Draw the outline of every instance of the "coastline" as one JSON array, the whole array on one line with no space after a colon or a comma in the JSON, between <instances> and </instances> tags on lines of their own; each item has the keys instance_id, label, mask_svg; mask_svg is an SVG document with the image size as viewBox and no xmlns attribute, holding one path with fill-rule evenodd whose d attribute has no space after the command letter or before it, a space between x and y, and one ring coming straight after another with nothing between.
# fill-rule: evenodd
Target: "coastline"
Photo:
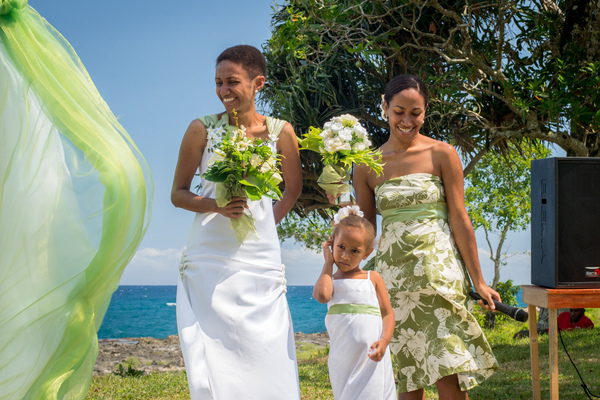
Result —
<instances>
[{"instance_id":1,"label":"coastline","mask_svg":"<svg viewBox=\"0 0 600 400\"><path fill-rule=\"evenodd\" d=\"M113 339L102 339L98 341L98 356L94 368L94 375L110 374L116 371L120 363L126 370L129 365L136 370L141 370L145 373L156 372L172 372L185 370L184 361L180 347L178 335L172 335L164 339L157 339L149 337ZM327 332L311 334L305 334L301 332L294 333L297 351L303 344L310 344L320 348L328 345L329 339Z\"/></svg>"}]
</instances>

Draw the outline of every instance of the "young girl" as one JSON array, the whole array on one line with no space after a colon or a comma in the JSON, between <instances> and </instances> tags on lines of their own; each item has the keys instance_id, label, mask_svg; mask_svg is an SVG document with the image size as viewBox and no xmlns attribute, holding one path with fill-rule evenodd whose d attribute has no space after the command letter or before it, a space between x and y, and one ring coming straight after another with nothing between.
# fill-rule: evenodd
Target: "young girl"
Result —
<instances>
[{"instance_id":1,"label":"young girl","mask_svg":"<svg viewBox=\"0 0 600 400\"><path fill-rule=\"evenodd\" d=\"M358 264L372 253L375 236L374 226L363 215L357 206L342 208L334 218L334 231L330 240L323 243L323 250L325 261L322 272L314 287L313 295L316 300L322 303L328 303L328 312L325 321L330 340L330 349L328 365L331 385L335 400L367 399L392 400L396 399L394 378L390 354L388 346L394 330L394 315L383 279L377 272L363 271ZM333 263L337 265L337 271L333 275Z\"/></svg>"}]
</instances>

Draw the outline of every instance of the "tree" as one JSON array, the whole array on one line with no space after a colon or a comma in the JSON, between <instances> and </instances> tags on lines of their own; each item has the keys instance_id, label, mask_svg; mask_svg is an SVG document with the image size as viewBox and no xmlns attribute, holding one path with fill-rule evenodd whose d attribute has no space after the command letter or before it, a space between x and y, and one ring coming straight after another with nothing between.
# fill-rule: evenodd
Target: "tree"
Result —
<instances>
[{"instance_id":1,"label":"tree","mask_svg":"<svg viewBox=\"0 0 600 400\"><path fill-rule=\"evenodd\" d=\"M344 0L290 0L275 12L272 20L273 34L265 48L269 72L263 100L277 116L290 121L298 133L306 132L308 126L320 126L333 115L349 112L365 120L376 146L386 141L385 123L379 116L378 105L386 83L398 73L412 73L424 79L430 88L432 100L424 132L435 138L451 142L468 162L464 172L466 176L489 150L511 152L534 139L554 143L566 151L569 156L600 156L600 4L591 0L498 0L461 2L437 0ZM302 159L305 176L304 190L295 209L302 215L331 206L315 182L321 167L316 154L303 153Z\"/></svg>"},{"instance_id":2,"label":"tree","mask_svg":"<svg viewBox=\"0 0 600 400\"><path fill-rule=\"evenodd\" d=\"M318 217L311 215L302 217L295 213L288 214L277 226L278 235L281 242L287 239L293 239L297 242L302 243L305 248L311 250L318 252L322 251L322 243L330 238L332 231L332 226L326 222L333 219L332 213L328 211L321 211L325 213L325 218Z\"/></svg>"},{"instance_id":3,"label":"tree","mask_svg":"<svg viewBox=\"0 0 600 400\"><path fill-rule=\"evenodd\" d=\"M551 152L542 145L532 146L522 146L520 150L522 154L518 156L518 151L510 145L507 153L503 155L498 155L491 152L484 155L466 178L465 201L468 213L475 229L483 229L494 267L494 275L491 287L498 291L500 279L500 268L506 264L506 260L510 255L504 251L506 237L509 231L519 231L527 228L530 222L530 207L531 179L530 168L531 160L548 157ZM496 313L490 312L487 315L486 326L491 328L495 326ZM494 233L499 238L494 249L492 237Z\"/></svg>"}]
</instances>

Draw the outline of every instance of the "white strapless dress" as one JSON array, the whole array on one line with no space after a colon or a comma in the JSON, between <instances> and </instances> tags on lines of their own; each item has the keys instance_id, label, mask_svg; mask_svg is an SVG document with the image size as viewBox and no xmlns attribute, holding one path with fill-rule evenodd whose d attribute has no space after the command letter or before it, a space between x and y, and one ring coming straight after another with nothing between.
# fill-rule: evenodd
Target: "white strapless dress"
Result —
<instances>
[{"instance_id":1,"label":"white strapless dress","mask_svg":"<svg viewBox=\"0 0 600 400\"><path fill-rule=\"evenodd\" d=\"M380 362L372 361L368 356L371 345L381 338L383 329L379 303L376 292L368 271L366 279L333 279L333 294L328 306L328 313L325 318L325 323L330 339L330 349L328 363L330 379L334 400L396 400L396 389L389 346Z\"/></svg>"},{"instance_id":2,"label":"white strapless dress","mask_svg":"<svg viewBox=\"0 0 600 400\"><path fill-rule=\"evenodd\" d=\"M201 399L244 399L277 400L300 399L295 345L291 318L286 297L286 283L270 197L248 203L255 220L259 238L238 244L228 218L216 213L197 213L181 262L177 294L177 321L180 340L185 362L192 400ZM200 120L207 125L227 126L227 113L219 120L214 116L205 117ZM215 197L215 184L202 179L202 196ZM267 125L271 134L280 132L284 122L267 117ZM206 170L210 142L202 158L201 173Z\"/></svg>"}]
</instances>

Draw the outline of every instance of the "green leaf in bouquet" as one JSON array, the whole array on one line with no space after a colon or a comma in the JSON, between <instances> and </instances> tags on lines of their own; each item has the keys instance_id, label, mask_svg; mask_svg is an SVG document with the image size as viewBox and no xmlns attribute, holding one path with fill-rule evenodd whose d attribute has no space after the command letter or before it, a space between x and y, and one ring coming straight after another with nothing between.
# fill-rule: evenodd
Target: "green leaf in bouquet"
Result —
<instances>
[{"instance_id":1,"label":"green leaf in bouquet","mask_svg":"<svg viewBox=\"0 0 600 400\"><path fill-rule=\"evenodd\" d=\"M258 187L251 185L245 185L246 194L251 201L256 201L260 200L262 196L262 192L261 191Z\"/></svg>"},{"instance_id":2,"label":"green leaf in bouquet","mask_svg":"<svg viewBox=\"0 0 600 400\"><path fill-rule=\"evenodd\" d=\"M224 182L228 175L228 173L224 173L220 170L217 168L209 168L202 176L203 178L210 181L215 182Z\"/></svg>"},{"instance_id":3,"label":"green leaf in bouquet","mask_svg":"<svg viewBox=\"0 0 600 400\"><path fill-rule=\"evenodd\" d=\"M311 126L308 133L304 134L304 139L299 139L300 150L309 150L321 153L322 147L323 139L319 136L322 131L320 128L316 128Z\"/></svg>"}]
</instances>

